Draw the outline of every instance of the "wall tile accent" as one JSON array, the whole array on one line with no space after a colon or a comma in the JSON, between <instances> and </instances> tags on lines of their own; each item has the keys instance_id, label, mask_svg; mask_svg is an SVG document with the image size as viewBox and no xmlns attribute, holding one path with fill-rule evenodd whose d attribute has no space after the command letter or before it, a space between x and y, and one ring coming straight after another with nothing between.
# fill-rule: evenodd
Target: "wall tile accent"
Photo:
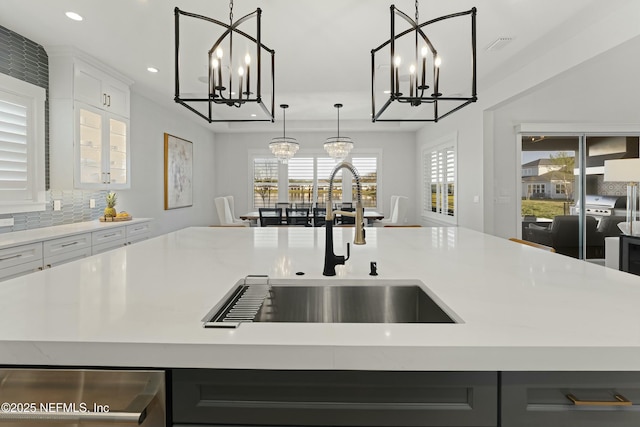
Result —
<instances>
[{"instance_id":1,"label":"wall tile accent","mask_svg":"<svg viewBox=\"0 0 640 427\"><path fill-rule=\"evenodd\" d=\"M0 215L0 218L14 217L14 225L10 227L0 227L0 233L94 220L98 219L106 206L106 191L55 190L50 189L49 172L49 105L48 101L49 83L48 55L42 46L0 25L0 72L47 89L47 99L45 105L45 153L47 200L49 202L44 212L34 212ZM53 200L61 200L62 206L60 211L53 211ZM96 199L96 208L89 208L89 199Z\"/></svg>"}]
</instances>

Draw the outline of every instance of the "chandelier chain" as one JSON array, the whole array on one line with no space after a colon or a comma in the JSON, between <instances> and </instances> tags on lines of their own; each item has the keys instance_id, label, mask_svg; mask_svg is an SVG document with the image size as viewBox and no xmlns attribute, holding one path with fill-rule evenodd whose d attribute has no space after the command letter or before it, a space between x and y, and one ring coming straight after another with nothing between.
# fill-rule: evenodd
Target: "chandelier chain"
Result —
<instances>
[{"instance_id":1,"label":"chandelier chain","mask_svg":"<svg viewBox=\"0 0 640 427\"><path fill-rule=\"evenodd\" d=\"M233 24L233 9L234 3L233 5L233 0L230 0L229 7L230 11L229 15L230 23Z\"/></svg>"},{"instance_id":2,"label":"chandelier chain","mask_svg":"<svg viewBox=\"0 0 640 427\"><path fill-rule=\"evenodd\" d=\"M418 0L415 0L415 19L417 25L419 18L419 4Z\"/></svg>"}]
</instances>

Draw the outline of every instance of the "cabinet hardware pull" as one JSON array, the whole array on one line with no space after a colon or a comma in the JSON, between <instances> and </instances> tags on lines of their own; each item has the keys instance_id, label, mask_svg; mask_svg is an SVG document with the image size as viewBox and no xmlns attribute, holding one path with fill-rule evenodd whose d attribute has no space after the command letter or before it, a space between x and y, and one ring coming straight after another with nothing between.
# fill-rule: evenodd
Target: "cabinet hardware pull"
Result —
<instances>
[{"instance_id":1,"label":"cabinet hardware pull","mask_svg":"<svg viewBox=\"0 0 640 427\"><path fill-rule=\"evenodd\" d=\"M103 93L103 105L106 105L106 98L107 100L106 96L107 97L106 93Z\"/></svg>"},{"instance_id":2,"label":"cabinet hardware pull","mask_svg":"<svg viewBox=\"0 0 640 427\"><path fill-rule=\"evenodd\" d=\"M50 264L48 264L44 267L46 268L50 268L53 266Z\"/></svg>"},{"instance_id":3,"label":"cabinet hardware pull","mask_svg":"<svg viewBox=\"0 0 640 427\"><path fill-rule=\"evenodd\" d=\"M78 241L74 241L74 242L63 244L62 243L61 247L65 247L74 245L78 243Z\"/></svg>"},{"instance_id":4,"label":"cabinet hardware pull","mask_svg":"<svg viewBox=\"0 0 640 427\"><path fill-rule=\"evenodd\" d=\"M22 254L16 254L18 255L8 256L10 257L1 258L0 261L5 261L11 259L18 258L22 256Z\"/></svg>"},{"instance_id":5,"label":"cabinet hardware pull","mask_svg":"<svg viewBox=\"0 0 640 427\"><path fill-rule=\"evenodd\" d=\"M617 400L609 401L585 400L581 400L576 397L572 394L567 394L566 396L574 405L579 406L631 406L632 402L620 394L616 393L613 397Z\"/></svg>"},{"instance_id":6,"label":"cabinet hardware pull","mask_svg":"<svg viewBox=\"0 0 640 427\"><path fill-rule=\"evenodd\" d=\"M109 237L111 237L117 235L117 233L110 233L112 234L107 234L103 235L104 238Z\"/></svg>"},{"instance_id":7,"label":"cabinet hardware pull","mask_svg":"<svg viewBox=\"0 0 640 427\"><path fill-rule=\"evenodd\" d=\"M108 99L107 104L108 108L109 107L111 106L110 99L110 95L107 95L107 101Z\"/></svg>"}]
</instances>

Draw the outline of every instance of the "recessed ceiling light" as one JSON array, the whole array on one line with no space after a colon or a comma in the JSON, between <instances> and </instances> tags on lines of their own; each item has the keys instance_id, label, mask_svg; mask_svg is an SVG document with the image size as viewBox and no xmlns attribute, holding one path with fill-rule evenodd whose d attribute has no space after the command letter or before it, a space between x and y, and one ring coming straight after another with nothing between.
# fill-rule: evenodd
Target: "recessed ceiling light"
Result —
<instances>
[{"instance_id":1,"label":"recessed ceiling light","mask_svg":"<svg viewBox=\"0 0 640 427\"><path fill-rule=\"evenodd\" d=\"M157 73L159 70L157 68L153 67L148 67L147 70L148 71L152 73Z\"/></svg>"},{"instance_id":2,"label":"recessed ceiling light","mask_svg":"<svg viewBox=\"0 0 640 427\"><path fill-rule=\"evenodd\" d=\"M385 94L389 94L392 92L389 90L384 90L383 94L384 93Z\"/></svg>"},{"instance_id":3,"label":"recessed ceiling light","mask_svg":"<svg viewBox=\"0 0 640 427\"><path fill-rule=\"evenodd\" d=\"M74 12L69 11L64 14L69 18L75 21L82 21L83 19L84 18L80 15Z\"/></svg>"},{"instance_id":4,"label":"recessed ceiling light","mask_svg":"<svg viewBox=\"0 0 640 427\"><path fill-rule=\"evenodd\" d=\"M258 115L255 114L251 114L251 117L255 117Z\"/></svg>"}]
</instances>

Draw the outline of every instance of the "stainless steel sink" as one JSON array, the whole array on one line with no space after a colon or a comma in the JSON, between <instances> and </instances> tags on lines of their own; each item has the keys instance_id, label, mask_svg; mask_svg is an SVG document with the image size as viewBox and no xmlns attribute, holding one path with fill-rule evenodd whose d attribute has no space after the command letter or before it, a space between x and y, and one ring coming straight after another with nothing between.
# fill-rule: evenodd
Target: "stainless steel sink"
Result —
<instances>
[{"instance_id":1,"label":"stainless steel sink","mask_svg":"<svg viewBox=\"0 0 640 427\"><path fill-rule=\"evenodd\" d=\"M430 292L422 282L415 280L391 280L387 281L351 280L332 280L282 280L275 283L247 284L240 281L224 299L213 308L203 320L205 327L235 327L244 322L287 322L310 323L460 323L456 315L434 296Z\"/></svg>"}]
</instances>

